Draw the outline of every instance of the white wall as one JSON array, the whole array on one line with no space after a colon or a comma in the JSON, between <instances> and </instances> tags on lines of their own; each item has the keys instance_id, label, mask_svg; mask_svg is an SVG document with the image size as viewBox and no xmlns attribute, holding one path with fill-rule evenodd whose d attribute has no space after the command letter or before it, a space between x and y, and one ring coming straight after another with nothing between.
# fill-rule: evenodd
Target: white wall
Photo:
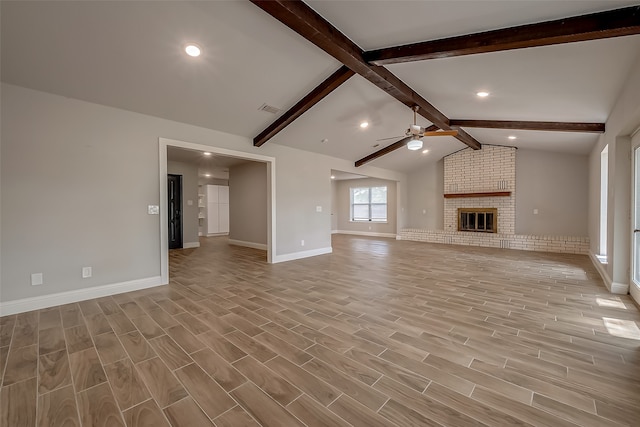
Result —
<instances>
[{"instance_id":1,"label":"white wall","mask_svg":"<svg viewBox=\"0 0 640 427\"><path fill-rule=\"evenodd\" d=\"M211 177L209 178L203 177L199 177L198 182L199 185L217 185L226 186L230 185L228 179L215 178Z\"/></svg>"},{"instance_id":2,"label":"white wall","mask_svg":"<svg viewBox=\"0 0 640 427\"><path fill-rule=\"evenodd\" d=\"M229 193L230 227L229 238L237 241L262 245L267 245L267 196L268 192L267 185L267 167L265 163L257 162L249 162L229 168Z\"/></svg>"},{"instance_id":3,"label":"white wall","mask_svg":"<svg viewBox=\"0 0 640 427\"><path fill-rule=\"evenodd\" d=\"M588 156L519 149L516 154L516 234L532 235L587 236L588 188L586 184L588 180ZM538 209L538 214L534 214L534 209Z\"/></svg>"},{"instance_id":4,"label":"white wall","mask_svg":"<svg viewBox=\"0 0 640 427\"><path fill-rule=\"evenodd\" d=\"M591 254L598 253L600 210L600 154L604 147L608 145L609 172L607 229L608 239L607 249L608 263L603 267L606 285L615 292L627 293L630 280L630 246L631 224L628 219L630 215L631 185L632 180L630 164L630 134L640 126L640 64L640 56L634 64L606 123L606 132L601 136L591 152L589 162L589 234L591 241ZM632 292L638 302L639 293L637 289Z\"/></svg>"},{"instance_id":5,"label":"white wall","mask_svg":"<svg viewBox=\"0 0 640 427\"><path fill-rule=\"evenodd\" d=\"M2 204L0 249L2 253L1 284L3 302L142 279L160 278L160 225L158 215L147 215L147 205L159 205L159 137L276 157L276 256L330 248L330 223L331 183L327 178L332 168L406 183L406 175L370 166L356 169L350 161L315 154L270 143L261 148L253 147L251 138L239 136L14 86L2 83L1 97L2 145L0 173ZM30 287L30 273L44 273L44 286ZM83 266L93 266L93 278L81 280L80 273ZM316 205L327 207L320 213L316 213Z\"/></svg>"},{"instance_id":6,"label":"white wall","mask_svg":"<svg viewBox=\"0 0 640 427\"><path fill-rule=\"evenodd\" d=\"M167 161L167 170L168 174L182 175L182 215L183 247L192 247L195 245L199 245L198 230L198 170L197 166L175 161Z\"/></svg>"},{"instance_id":7,"label":"white wall","mask_svg":"<svg viewBox=\"0 0 640 427\"><path fill-rule=\"evenodd\" d=\"M397 204L397 193L396 182L384 180L368 178L363 179L345 180L337 181L336 187L337 211L337 223L338 231L365 233L378 233L391 235L395 235L397 231L397 211L395 207ZM387 186L387 222L383 223L379 222L352 222L350 216L350 188L355 187L370 187L372 186Z\"/></svg>"},{"instance_id":8,"label":"white wall","mask_svg":"<svg viewBox=\"0 0 640 427\"><path fill-rule=\"evenodd\" d=\"M443 195L444 185L444 161L442 159L434 163L430 163L412 172L408 178L409 187L408 194L408 222L410 228L414 228L430 230L442 230L444 227L444 199Z\"/></svg>"}]
</instances>

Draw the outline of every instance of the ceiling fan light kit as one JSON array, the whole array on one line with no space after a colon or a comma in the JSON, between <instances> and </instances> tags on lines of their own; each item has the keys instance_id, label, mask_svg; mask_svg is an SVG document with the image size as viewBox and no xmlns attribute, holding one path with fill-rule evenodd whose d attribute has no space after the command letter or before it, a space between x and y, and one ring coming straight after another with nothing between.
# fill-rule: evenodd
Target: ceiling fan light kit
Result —
<instances>
[{"instance_id":1,"label":"ceiling fan light kit","mask_svg":"<svg viewBox=\"0 0 640 427\"><path fill-rule=\"evenodd\" d=\"M423 145L423 143L418 135L416 135L408 142L407 147L408 149L414 151L422 149Z\"/></svg>"}]
</instances>

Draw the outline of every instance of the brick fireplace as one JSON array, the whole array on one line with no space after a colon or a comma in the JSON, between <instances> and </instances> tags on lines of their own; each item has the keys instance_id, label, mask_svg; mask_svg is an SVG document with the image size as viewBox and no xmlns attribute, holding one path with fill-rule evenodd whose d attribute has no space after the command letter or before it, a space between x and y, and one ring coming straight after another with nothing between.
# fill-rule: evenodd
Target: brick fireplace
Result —
<instances>
[{"instance_id":1,"label":"brick fireplace","mask_svg":"<svg viewBox=\"0 0 640 427\"><path fill-rule=\"evenodd\" d=\"M515 157L516 148L511 147L493 146L485 145L481 150L463 149L444 158L444 181L445 185L444 218L444 228L448 231L458 231L459 209L497 209L497 232L503 234L515 234L515 192L516 188Z\"/></svg>"},{"instance_id":2,"label":"brick fireplace","mask_svg":"<svg viewBox=\"0 0 640 427\"><path fill-rule=\"evenodd\" d=\"M515 235L516 189L516 148L510 147L483 145L482 150L463 149L444 158L444 230L402 229L396 239L435 243L529 250L547 252L588 253L589 245L589 237L567 236ZM472 212L484 212L483 223L484 229L478 230L478 216L466 218L469 226L469 218L473 218L475 230L460 230L460 212ZM490 211L493 216L495 232L487 232L487 215Z\"/></svg>"}]
</instances>

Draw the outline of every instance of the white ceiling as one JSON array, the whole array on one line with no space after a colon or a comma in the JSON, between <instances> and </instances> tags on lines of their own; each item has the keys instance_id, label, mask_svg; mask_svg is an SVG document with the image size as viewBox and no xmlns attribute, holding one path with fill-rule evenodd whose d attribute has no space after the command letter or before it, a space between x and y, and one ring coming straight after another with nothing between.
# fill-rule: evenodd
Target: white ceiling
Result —
<instances>
[{"instance_id":1,"label":"white ceiling","mask_svg":"<svg viewBox=\"0 0 640 427\"><path fill-rule=\"evenodd\" d=\"M348 180L359 179L368 178L368 176L364 175L355 174L347 172L332 169L331 172L331 179L336 180L334 181Z\"/></svg>"},{"instance_id":2,"label":"white ceiling","mask_svg":"<svg viewBox=\"0 0 640 427\"><path fill-rule=\"evenodd\" d=\"M167 160L189 164L198 167L198 176L201 178L213 178L228 179L229 175L229 168L249 162L248 160L213 154L205 155L203 151L167 146ZM208 173L209 177L206 176Z\"/></svg>"},{"instance_id":3,"label":"white ceiling","mask_svg":"<svg viewBox=\"0 0 640 427\"><path fill-rule=\"evenodd\" d=\"M286 110L338 68L341 64L247 1L183 2L13 2L1 1L1 74L5 82L254 138L278 116L257 110L264 102ZM640 35L621 38L392 65L388 68L450 118L552 121L605 121L640 50ZM365 50L530 23L633 5L639 1L311 1L307 3ZM357 75L353 77L269 142L355 161L396 140L377 141L402 134L412 120L412 111ZM482 143L513 145L523 148L587 154L597 138L594 134L465 129ZM407 172L466 146L451 137L424 138L426 153L398 150L371 163L376 166ZM191 40L203 46L204 55L196 59L185 56L182 47ZM479 100L473 94L482 88L491 92L489 99ZM372 123L365 131L358 126L363 119ZM512 134L519 138L513 142L505 138ZM419 124L430 124L421 117Z\"/></svg>"}]
</instances>

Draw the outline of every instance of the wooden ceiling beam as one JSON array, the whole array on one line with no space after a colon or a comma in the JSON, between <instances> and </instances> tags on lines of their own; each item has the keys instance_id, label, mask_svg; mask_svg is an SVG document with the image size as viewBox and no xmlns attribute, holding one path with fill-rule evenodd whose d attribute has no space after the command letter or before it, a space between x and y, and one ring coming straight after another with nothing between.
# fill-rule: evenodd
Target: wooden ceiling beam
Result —
<instances>
[{"instance_id":1,"label":"wooden ceiling beam","mask_svg":"<svg viewBox=\"0 0 640 427\"><path fill-rule=\"evenodd\" d=\"M355 162L355 167L359 167L376 159L399 149L407 145L407 144L413 137L405 137L400 140L392 144L369 155Z\"/></svg>"},{"instance_id":2,"label":"wooden ceiling beam","mask_svg":"<svg viewBox=\"0 0 640 427\"><path fill-rule=\"evenodd\" d=\"M459 36L392 47L365 52L364 57L368 63L378 66L399 63L509 50L601 39L640 34L640 6L632 6L624 8L555 20Z\"/></svg>"},{"instance_id":3,"label":"wooden ceiling beam","mask_svg":"<svg viewBox=\"0 0 640 427\"><path fill-rule=\"evenodd\" d=\"M406 137L365 157L356 161L355 163L355 167L359 167L387 154L397 150L406 146L408 142L412 139L411 135L410 137ZM425 129L425 132L429 132L438 130L439 129L436 125L431 125Z\"/></svg>"},{"instance_id":4,"label":"wooden ceiling beam","mask_svg":"<svg viewBox=\"0 0 640 427\"><path fill-rule=\"evenodd\" d=\"M595 133L605 133L605 123L556 122L532 121L512 121L490 120L478 120L456 119L450 119L450 126L456 128L463 127L497 129L527 130L542 131L576 132Z\"/></svg>"},{"instance_id":5,"label":"wooden ceiling beam","mask_svg":"<svg viewBox=\"0 0 640 427\"><path fill-rule=\"evenodd\" d=\"M443 130L450 130L449 119L435 107L415 92L386 68L369 65L363 58L363 51L336 28L303 2L299 0L294 1L284 0L250 0L256 5L276 19L342 63L346 66L409 107L419 106L418 113ZM475 149L479 149L482 145L468 134L467 137L457 135L458 139Z\"/></svg>"},{"instance_id":6,"label":"wooden ceiling beam","mask_svg":"<svg viewBox=\"0 0 640 427\"><path fill-rule=\"evenodd\" d=\"M253 145L257 147L261 146L312 107L315 105L355 74L352 70L345 66L342 66L329 77L270 125L253 139Z\"/></svg>"}]
</instances>

